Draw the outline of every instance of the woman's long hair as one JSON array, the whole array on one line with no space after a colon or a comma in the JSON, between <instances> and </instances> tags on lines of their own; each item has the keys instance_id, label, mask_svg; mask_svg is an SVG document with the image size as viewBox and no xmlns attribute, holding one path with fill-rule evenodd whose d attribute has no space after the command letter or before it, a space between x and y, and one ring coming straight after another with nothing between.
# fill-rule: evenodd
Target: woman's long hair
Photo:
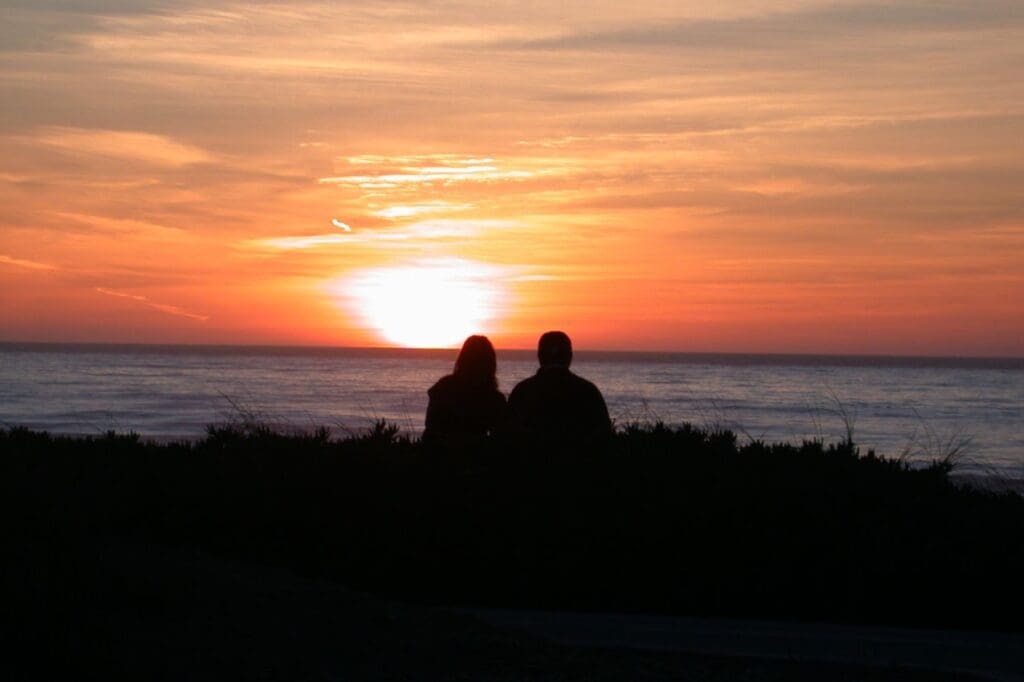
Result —
<instances>
[{"instance_id":1,"label":"woman's long hair","mask_svg":"<svg viewBox=\"0 0 1024 682\"><path fill-rule=\"evenodd\" d=\"M498 384L496 376L496 355L493 345L486 336L474 335L466 339L455 361L454 374L471 385L478 386L486 386L497 389Z\"/></svg>"}]
</instances>

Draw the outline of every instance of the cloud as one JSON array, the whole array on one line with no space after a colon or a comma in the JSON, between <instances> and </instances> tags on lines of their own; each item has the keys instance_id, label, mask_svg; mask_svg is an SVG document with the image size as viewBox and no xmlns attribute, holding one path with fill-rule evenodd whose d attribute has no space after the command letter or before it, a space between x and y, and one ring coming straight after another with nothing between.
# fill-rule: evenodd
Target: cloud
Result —
<instances>
[{"instance_id":1,"label":"cloud","mask_svg":"<svg viewBox=\"0 0 1024 682\"><path fill-rule=\"evenodd\" d=\"M866 33L957 32L1004 28L1024 25L1024 6L1017 0L981 0L971 3L908 0L898 3L863 3L812 7L798 11L778 12L732 19L696 19L654 23L606 31L577 32L527 41L503 43L505 47L532 50L599 50L625 47L642 48L715 49L760 49L791 48L794 43L827 43L839 37L862 38Z\"/></svg>"},{"instance_id":2,"label":"cloud","mask_svg":"<svg viewBox=\"0 0 1024 682\"><path fill-rule=\"evenodd\" d=\"M317 247L342 244L358 240L360 238L353 235L343 234L324 234L320 235L275 237L248 241L242 245L247 247L266 248L277 250L303 250Z\"/></svg>"},{"instance_id":3,"label":"cloud","mask_svg":"<svg viewBox=\"0 0 1024 682\"><path fill-rule=\"evenodd\" d=\"M371 189L392 188L405 184L434 183L434 182L449 183L466 181L479 182L527 178L533 175L530 171L499 171L493 167L474 167L458 169L433 167L431 168L415 169L410 173L383 174L376 176L359 175L326 177L319 179L320 184L332 184L354 186Z\"/></svg>"},{"instance_id":4,"label":"cloud","mask_svg":"<svg viewBox=\"0 0 1024 682\"><path fill-rule=\"evenodd\" d=\"M172 0L158 2L126 0L105 0L102 4L88 0L1 0L0 8L4 13L4 21L0 23L0 54L16 52L50 53L70 51L76 46L70 38L84 30L95 29L102 18L114 15L133 15L172 10Z\"/></svg>"},{"instance_id":5,"label":"cloud","mask_svg":"<svg viewBox=\"0 0 1024 682\"><path fill-rule=\"evenodd\" d=\"M57 269L56 266L29 260L16 258L1 254L0 255L0 264L6 264L24 268L40 270L53 270Z\"/></svg>"},{"instance_id":6,"label":"cloud","mask_svg":"<svg viewBox=\"0 0 1024 682\"><path fill-rule=\"evenodd\" d=\"M487 219L476 220L434 219L419 221L393 229L363 230L357 233L338 233L310 235L274 237L244 241L242 248L268 249L284 251L303 250L345 244L367 244L417 240L427 241L435 239L448 239L474 236L485 230L514 227L517 223L509 220Z\"/></svg>"},{"instance_id":7,"label":"cloud","mask_svg":"<svg viewBox=\"0 0 1024 682\"><path fill-rule=\"evenodd\" d=\"M100 287L96 287L96 291L104 295L136 301L158 311L173 315L201 321L206 321L210 317L189 312L177 306L155 302L148 299L147 297L108 289Z\"/></svg>"},{"instance_id":8,"label":"cloud","mask_svg":"<svg viewBox=\"0 0 1024 682\"><path fill-rule=\"evenodd\" d=\"M473 208L473 204L460 204L443 201L432 201L408 205L392 205L382 209L374 210L373 215L388 219L396 219L407 218L428 213L442 213L462 211Z\"/></svg>"},{"instance_id":9,"label":"cloud","mask_svg":"<svg viewBox=\"0 0 1024 682\"><path fill-rule=\"evenodd\" d=\"M348 165L359 169L359 173L319 178L319 183L366 189L393 189L405 186L414 186L438 183L444 185L463 182L480 183L527 179L539 175L537 171L521 169L502 169L492 157L466 156L454 154L433 154L431 155L395 156L366 155L346 158Z\"/></svg>"},{"instance_id":10,"label":"cloud","mask_svg":"<svg viewBox=\"0 0 1024 682\"><path fill-rule=\"evenodd\" d=\"M162 135L132 131L87 129L66 127L48 127L41 130L33 137L33 141L66 152L105 157L121 160L134 160L157 166L176 167L213 161L214 157L204 150L194 146L180 143Z\"/></svg>"},{"instance_id":11,"label":"cloud","mask_svg":"<svg viewBox=\"0 0 1024 682\"><path fill-rule=\"evenodd\" d=\"M152 13L169 10L186 3L179 0L106 0L102 3L97 3L92 0L4 0L2 7L13 9L31 10L50 13L80 14L84 15L105 16L117 14Z\"/></svg>"},{"instance_id":12,"label":"cloud","mask_svg":"<svg viewBox=\"0 0 1024 682\"><path fill-rule=\"evenodd\" d=\"M62 221L60 227L68 226L74 228L85 226L90 232L117 235L149 236L176 239L181 237L182 233L181 229L143 220L85 214L61 211L54 211L52 215Z\"/></svg>"}]
</instances>

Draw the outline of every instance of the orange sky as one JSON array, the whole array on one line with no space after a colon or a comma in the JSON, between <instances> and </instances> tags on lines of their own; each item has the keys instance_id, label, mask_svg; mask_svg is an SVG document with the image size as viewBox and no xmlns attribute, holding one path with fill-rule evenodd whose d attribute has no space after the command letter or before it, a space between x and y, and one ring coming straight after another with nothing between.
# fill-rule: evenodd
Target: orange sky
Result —
<instances>
[{"instance_id":1,"label":"orange sky","mask_svg":"<svg viewBox=\"0 0 1024 682\"><path fill-rule=\"evenodd\" d=\"M502 347L531 347L540 331L562 327L584 348L716 351L1024 355L1024 8L1019 1L865 3L789 0L778 2L521 2L225 3L172 0L0 2L0 340L370 345L451 343L470 331L486 332Z\"/></svg>"}]
</instances>

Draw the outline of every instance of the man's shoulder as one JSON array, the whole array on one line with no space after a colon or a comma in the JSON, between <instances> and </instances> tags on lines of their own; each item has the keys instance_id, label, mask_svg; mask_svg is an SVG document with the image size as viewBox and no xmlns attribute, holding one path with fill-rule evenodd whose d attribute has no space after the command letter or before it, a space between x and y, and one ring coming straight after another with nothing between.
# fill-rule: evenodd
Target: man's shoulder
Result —
<instances>
[{"instance_id":1,"label":"man's shoulder","mask_svg":"<svg viewBox=\"0 0 1024 682\"><path fill-rule=\"evenodd\" d=\"M513 388L509 394L510 401L514 397L512 396L520 395L530 391L537 382L537 376L533 375L518 382Z\"/></svg>"},{"instance_id":2,"label":"man's shoulder","mask_svg":"<svg viewBox=\"0 0 1024 682\"><path fill-rule=\"evenodd\" d=\"M571 381L582 390L586 390L595 393L600 394L600 391L594 383L583 377L573 372L569 372L569 376L571 377Z\"/></svg>"}]
</instances>

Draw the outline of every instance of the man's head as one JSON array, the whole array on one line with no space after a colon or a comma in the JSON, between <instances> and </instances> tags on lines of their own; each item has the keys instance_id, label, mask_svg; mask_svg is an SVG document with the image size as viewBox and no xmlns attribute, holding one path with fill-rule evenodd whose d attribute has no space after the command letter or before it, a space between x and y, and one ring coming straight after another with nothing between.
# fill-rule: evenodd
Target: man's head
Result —
<instances>
[{"instance_id":1,"label":"man's head","mask_svg":"<svg viewBox=\"0 0 1024 682\"><path fill-rule=\"evenodd\" d=\"M560 331L548 331L541 336L538 345L538 357L541 367L554 366L570 367L572 359L572 345L568 335Z\"/></svg>"}]
</instances>

